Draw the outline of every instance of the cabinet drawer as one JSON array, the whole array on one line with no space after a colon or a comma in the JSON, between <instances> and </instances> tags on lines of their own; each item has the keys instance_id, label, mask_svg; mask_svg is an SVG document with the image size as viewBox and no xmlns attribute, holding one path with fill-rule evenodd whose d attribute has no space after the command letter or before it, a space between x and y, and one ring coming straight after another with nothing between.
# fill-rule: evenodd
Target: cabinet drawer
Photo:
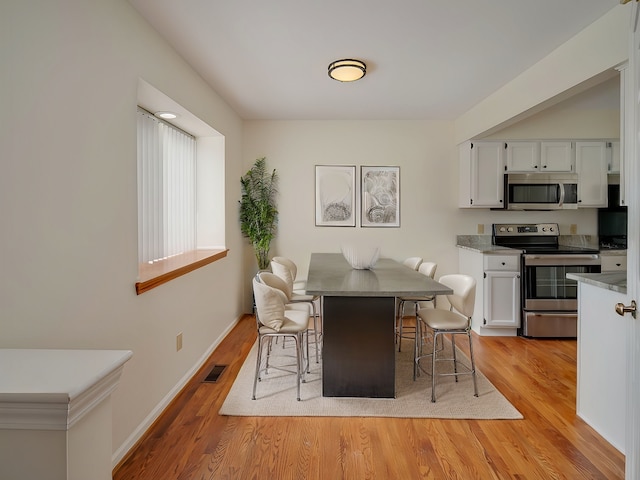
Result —
<instances>
[{"instance_id":1,"label":"cabinet drawer","mask_svg":"<svg viewBox=\"0 0 640 480\"><path fill-rule=\"evenodd\" d=\"M499 271L520 271L520 255L484 255L484 270Z\"/></svg>"},{"instance_id":2,"label":"cabinet drawer","mask_svg":"<svg viewBox=\"0 0 640 480\"><path fill-rule=\"evenodd\" d=\"M601 255L601 271L604 272L618 271L622 271L627 269L627 257L623 255Z\"/></svg>"}]
</instances>

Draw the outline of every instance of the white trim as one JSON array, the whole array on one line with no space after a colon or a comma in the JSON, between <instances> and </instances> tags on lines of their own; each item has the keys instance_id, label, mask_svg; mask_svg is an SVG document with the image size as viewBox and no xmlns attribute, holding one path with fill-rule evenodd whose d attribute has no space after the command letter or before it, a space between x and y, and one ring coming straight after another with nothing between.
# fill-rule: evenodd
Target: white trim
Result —
<instances>
[{"instance_id":1,"label":"white trim","mask_svg":"<svg viewBox=\"0 0 640 480\"><path fill-rule=\"evenodd\" d=\"M632 2L629 41L629 65L626 78L629 84L625 92L626 100L625 135L630 136L625 145L629 149L624 153L625 173L624 179L628 210L628 221L627 282L628 301L640 299L640 246L638 240L640 233L640 191L636 188L640 181L640 165L638 165L640 147L637 134L640 127L640 108L638 96L640 92L640 35L638 19L639 10L637 2ZM631 480L640 479L640 411L637 406L640 398L640 319L635 319L630 315L626 315L627 322L626 343L627 355L627 383L626 416L627 428L625 442L626 459L625 478Z\"/></svg>"},{"instance_id":2,"label":"white trim","mask_svg":"<svg viewBox=\"0 0 640 480\"><path fill-rule=\"evenodd\" d=\"M0 389L0 429L43 430L68 430L116 389L125 363L132 357L132 351L8 349L2 349L0 353L1 363L5 365L20 365L11 372L8 372ZM46 380L39 379L36 372L45 367L52 373ZM69 365L83 365L83 368L70 369Z\"/></svg>"},{"instance_id":3,"label":"white trim","mask_svg":"<svg viewBox=\"0 0 640 480\"><path fill-rule=\"evenodd\" d=\"M203 354L199 359L185 374L180 380L151 411L143 421L135 428L130 436L113 452L112 459L112 464L114 468L137 443L164 411L173 400L192 379L197 372L205 363L214 351L233 328L235 327L242 317L239 317L231 323Z\"/></svg>"}]
</instances>

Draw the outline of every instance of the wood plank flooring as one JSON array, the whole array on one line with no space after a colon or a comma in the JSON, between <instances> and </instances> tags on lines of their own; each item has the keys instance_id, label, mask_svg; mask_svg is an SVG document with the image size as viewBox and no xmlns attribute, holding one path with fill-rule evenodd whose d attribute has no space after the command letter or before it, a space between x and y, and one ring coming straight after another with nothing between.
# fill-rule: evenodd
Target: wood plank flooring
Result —
<instances>
[{"instance_id":1,"label":"wood plank flooring","mask_svg":"<svg viewBox=\"0 0 640 480\"><path fill-rule=\"evenodd\" d=\"M114 472L114 480L305 479L591 479L624 479L624 456L575 415L576 385L576 340L531 340L518 337L474 337L474 350L477 366L523 415L525 420L466 420L297 417L224 417L217 413L255 339L255 319L246 315L211 356L207 363ZM229 365L216 384L201 382L215 364Z\"/></svg>"}]
</instances>

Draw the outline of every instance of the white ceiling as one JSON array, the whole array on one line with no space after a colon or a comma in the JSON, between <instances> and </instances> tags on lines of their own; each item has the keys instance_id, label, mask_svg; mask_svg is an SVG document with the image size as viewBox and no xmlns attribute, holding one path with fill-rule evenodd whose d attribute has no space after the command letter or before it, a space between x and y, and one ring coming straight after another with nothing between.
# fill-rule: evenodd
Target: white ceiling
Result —
<instances>
[{"instance_id":1,"label":"white ceiling","mask_svg":"<svg viewBox=\"0 0 640 480\"><path fill-rule=\"evenodd\" d=\"M619 0L499 0L466 1L434 0L181 0L128 0L244 119L424 119L453 120L542 58L618 4ZM328 63L341 58L358 58L367 64L367 74L361 81L340 84L327 76Z\"/></svg>"}]
</instances>

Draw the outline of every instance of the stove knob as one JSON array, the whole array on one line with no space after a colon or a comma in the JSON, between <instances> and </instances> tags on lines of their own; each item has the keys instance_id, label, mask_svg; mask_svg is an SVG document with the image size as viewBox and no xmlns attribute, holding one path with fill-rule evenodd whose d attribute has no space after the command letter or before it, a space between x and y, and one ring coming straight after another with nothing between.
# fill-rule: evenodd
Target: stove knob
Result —
<instances>
[{"instance_id":1,"label":"stove knob","mask_svg":"<svg viewBox=\"0 0 640 480\"><path fill-rule=\"evenodd\" d=\"M512 232L514 231L513 227L509 227L507 228L508 232Z\"/></svg>"},{"instance_id":2,"label":"stove knob","mask_svg":"<svg viewBox=\"0 0 640 480\"><path fill-rule=\"evenodd\" d=\"M544 232L548 229L546 227L542 227L542 231Z\"/></svg>"},{"instance_id":3,"label":"stove knob","mask_svg":"<svg viewBox=\"0 0 640 480\"><path fill-rule=\"evenodd\" d=\"M504 226L500 226L502 227L499 227L499 232L505 232L505 230L506 230Z\"/></svg>"},{"instance_id":4,"label":"stove knob","mask_svg":"<svg viewBox=\"0 0 640 480\"><path fill-rule=\"evenodd\" d=\"M553 227L549 227L549 231L552 232L554 231L554 228Z\"/></svg>"}]
</instances>

